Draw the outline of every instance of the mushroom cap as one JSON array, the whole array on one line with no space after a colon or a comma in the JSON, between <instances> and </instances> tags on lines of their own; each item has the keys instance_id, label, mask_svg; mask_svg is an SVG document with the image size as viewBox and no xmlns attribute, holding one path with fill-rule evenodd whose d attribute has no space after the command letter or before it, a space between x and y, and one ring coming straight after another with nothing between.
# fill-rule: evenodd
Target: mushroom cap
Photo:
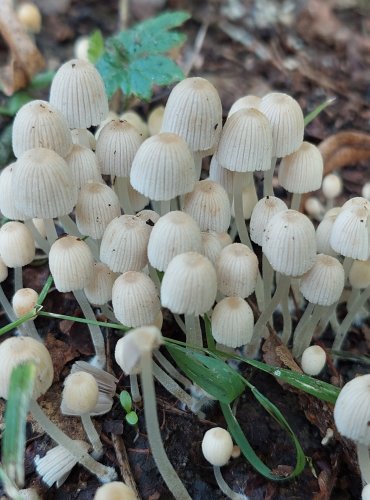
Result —
<instances>
[{"instance_id":1,"label":"mushroom cap","mask_svg":"<svg viewBox=\"0 0 370 500\"><path fill-rule=\"evenodd\" d=\"M90 63L81 59L72 59L61 66L56 73L51 84L50 95L50 103L60 110L67 119L69 128L87 128L98 125L108 115L108 99L105 90L104 83L99 73L94 66Z\"/></svg>"},{"instance_id":2,"label":"mushroom cap","mask_svg":"<svg viewBox=\"0 0 370 500\"><path fill-rule=\"evenodd\" d=\"M76 213L76 223L81 234L89 236L94 239L101 239L109 223L115 218L119 217L121 213L119 200L115 192L103 182L95 182L89 181L81 189L79 193L75 211Z\"/></svg>"},{"instance_id":3,"label":"mushroom cap","mask_svg":"<svg viewBox=\"0 0 370 500\"><path fill-rule=\"evenodd\" d=\"M223 167L220 164L217 157L217 152L212 157L210 164L209 171L209 179L219 184L224 188L227 193L232 194L233 192L234 172Z\"/></svg>"},{"instance_id":4,"label":"mushroom cap","mask_svg":"<svg viewBox=\"0 0 370 500\"><path fill-rule=\"evenodd\" d=\"M325 197L326 198L332 200L341 194L343 189L343 183L341 178L336 174L328 174L323 178L322 183L322 191Z\"/></svg>"},{"instance_id":5,"label":"mushroom cap","mask_svg":"<svg viewBox=\"0 0 370 500\"><path fill-rule=\"evenodd\" d=\"M217 158L219 163L222 167L232 171L243 172L265 171L270 169L271 165L272 149L273 145L272 138L272 132L270 124L267 118L261 112L254 108L242 109L232 114L226 121L220 139L217 150Z\"/></svg>"},{"instance_id":6,"label":"mushroom cap","mask_svg":"<svg viewBox=\"0 0 370 500\"><path fill-rule=\"evenodd\" d=\"M267 224L262 243L262 249L274 270L289 276L300 276L306 272L313 266L316 256L316 245L315 230L311 221L304 215L294 210L285 210L274 215Z\"/></svg>"},{"instance_id":7,"label":"mushroom cap","mask_svg":"<svg viewBox=\"0 0 370 500\"><path fill-rule=\"evenodd\" d=\"M370 286L370 261L365 261L355 260L352 264L349 273L349 277L348 275L350 285L355 289L364 289Z\"/></svg>"},{"instance_id":8,"label":"mushroom cap","mask_svg":"<svg viewBox=\"0 0 370 500\"><path fill-rule=\"evenodd\" d=\"M30 288L22 288L17 290L13 296L12 301L12 306L16 315L18 318L23 316L32 310L36 306L38 299L38 293L34 289Z\"/></svg>"},{"instance_id":9,"label":"mushroom cap","mask_svg":"<svg viewBox=\"0 0 370 500\"><path fill-rule=\"evenodd\" d=\"M337 399L334 409L334 420L339 433L355 442L370 446L370 427L368 423L370 420L370 374L366 374L355 378L344 385Z\"/></svg>"},{"instance_id":10,"label":"mushroom cap","mask_svg":"<svg viewBox=\"0 0 370 500\"><path fill-rule=\"evenodd\" d=\"M161 302L163 307L166 307L174 313L200 315L210 310L215 300L217 292L217 279L216 272L212 264L207 258L200 254L195 252L187 252L175 256L170 262L165 272L161 286Z\"/></svg>"},{"instance_id":11,"label":"mushroom cap","mask_svg":"<svg viewBox=\"0 0 370 500\"><path fill-rule=\"evenodd\" d=\"M290 96L283 93L274 92L266 95L262 98L259 109L269 120L272 128L273 142L273 151L272 155L276 157L284 157L298 150L303 141L304 131L304 120L303 113L297 101Z\"/></svg>"},{"instance_id":12,"label":"mushroom cap","mask_svg":"<svg viewBox=\"0 0 370 500\"><path fill-rule=\"evenodd\" d=\"M27 150L40 147L52 150L64 158L68 154L72 146L72 139L66 118L57 108L46 101L40 100L34 100L27 103L20 108L15 117L12 130L12 144L14 155L18 158Z\"/></svg>"},{"instance_id":13,"label":"mushroom cap","mask_svg":"<svg viewBox=\"0 0 370 500\"><path fill-rule=\"evenodd\" d=\"M94 151L95 151L96 147L96 140L94 135L89 130L85 129L72 129L71 132L72 140L73 144L78 144L82 146L86 147Z\"/></svg>"},{"instance_id":14,"label":"mushroom cap","mask_svg":"<svg viewBox=\"0 0 370 500\"><path fill-rule=\"evenodd\" d=\"M321 221L323 216L325 212L325 208L319 199L315 196L309 196L305 199L304 204L304 209L308 216L313 220Z\"/></svg>"},{"instance_id":15,"label":"mushroom cap","mask_svg":"<svg viewBox=\"0 0 370 500\"><path fill-rule=\"evenodd\" d=\"M196 181L193 191L185 195L184 206L184 212L188 213L198 224L202 231L207 231L226 232L230 224L231 213L230 202L227 193L223 187L210 179L200 181Z\"/></svg>"},{"instance_id":16,"label":"mushroom cap","mask_svg":"<svg viewBox=\"0 0 370 500\"><path fill-rule=\"evenodd\" d=\"M165 110L164 106L160 105L152 109L149 114L147 119L148 123L149 135L152 136L157 134L160 133L163 121L164 111Z\"/></svg>"},{"instance_id":17,"label":"mushroom cap","mask_svg":"<svg viewBox=\"0 0 370 500\"><path fill-rule=\"evenodd\" d=\"M80 415L91 413L98 401L99 393L98 385L93 375L89 373L81 371L78 371L67 376L64 382L64 387L62 395L64 404L65 406Z\"/></svg>"},{"instance_id":18,"label":"mushroom cap","mask_svg":"<svg viewBox=\"0 0 370 500\"><path fill-rule=\"evenodd\" d=\"M267 224L275 214L288 209L287 205L281 199L274 196L267 196L258 201L254 207L251 215L250 224L250 237L252 241L262 247L263 235L266 229Z\"/></svg>"},{"instance_id":19,"label":"mushroom cap","mask_svg":"<svg viewBox=\"0 0 370 500\"><path fill-rule=\"evenodd\" d=\"M20 4L17 8L16 13L19 20L23 26L29 33L36 34L41 31L42 20L41 13L38 7L34 3L30 2L25 2Z\"/></svg>"},{"instance_id":20,"label":"mushroom cap","mask_svg":"<svg viewBox=\"0 0 370 500\"><path fill-rule=\"evenodd\" d=\"M204 434L202 442L202 451L206 460L214 466L220 467L226 464L230 459L233 449L233 442L230 433L226 430L220 427L216 427L209 430Z\"/></svg>"},{"instance_id":21,"label":"mushroom cap","mask_svg":"<svg viewBox=\"0 0 370 500\"><path fill-rule=\"evenodd\" d=\"M333 225L338 214L342 209L338 207L335 207L326 213L324 218L319 224L316 229L317 252L322 253L333 256L335 256L338 254L333 249L330 244L330 239Z\"/></svg>"},{"instance_id":22,"label":"mushroom cap","mask_svg":"<svg viewBox=\"0 0 370 500\"><path fill-rule=\"evenodd\" d=\"M112 291L112 302L115 315L120 322L125 325L131 327L136 327L153 324L160 309L160 303L156 287L151 279L143 273L134 271L129 271L124 273L115 280Z\"/></svg>"},{"instance_id":23,"label":"mushroom cap","mask_svg":"<svg viewBox=\"0 0 370 500\"><path fill-rule=\"evenodd\" d=\"M148 209L144 209L136 213L136 218L137 217L142 220L152 229L161 216L156 212L153 210Z\"/></svg>"},{"instance_id":24,"label":"mushroom cap","mask_svg":"<svg viewBox=\"0 0 370 500\"><path fill-rule=\"evenodd\" d=\"M200 77L190 77L181 81L172 89L165 108L162 125L161 132L169 132L174 133L182 137L187 143L192 152L204 152L204 157L216 146L221 132L222 124L222 106L220 98L216 89L208 80Z\"/></svg>"},{"instance_id":25,"label":"mushroom cap","mask_svg":"<svg viewBox=\"0 0 370 500\"><path fill-rule=\"evenodd\" d=\"M97 158L95 154L91 149L79 144L74 144L65 159L71 170L73 180L78 189L85 185L88 181L103 182Z\"/></svg>"},{"instance_id":26,"label":"mushroom cap","mask_svg":"<svg viewBox=\"0 0 370 500\"><path fill-rule=\"evenodd\" d=\"M369 209L365 206L360 206L355 203L351 206L343 206L341 211L337 216L333 224L330 236L330 244L334 251L344 256L361 260L367 260L370 253L370 235L368 226L369 220Z\"/></svg>"},{"instance_id":27,"label":"mushroom cap","mask_svg":"<svg viewBox=\"0 0 370 500\"><path fill-rule=\"evenodd\" d=\"M94 268L94 259L88 245L80 239L74 236L67 235L57 240L52 244L49 255L49 263L50 271L53 277L55 285L58 291L65 292L83 289L90 281Z\"/></svg>"},{"instance_id":28,"label":"mushroom cap","mask_svg":"<svg viewBox=\"0 0 370 500\"><path fill-rule=\"evenodd\" d=\"M228 114L228 118L233 114L241 109L247 109L252 108L259 109L260 104L261 102L261 98L257 96L253 95L248 95L241 97L234 102L231 107Z\"/></svg>"},{"instance_id":29,"label":"mushroom cap","mask_svg":"<svg viewBox=\"0 0 370 500\"><path fill-rule=\"evenodd\" d=\"M318 254L312 267L302 276L299 288L304 297L311 303L326 306L336 303L340 298L344 287L345 275L342 264L335 258L331 256L323 254Z\"/></svg>"},{"instance_id":30,"label":"mushroom cap","mask_svg":"<svg viewBox=\"0 0 370 500\"><path fill-rule=\"evenodd\" d=\"M317 345L312 345L304 350L301 361L301 367L305 374L312 376L316 376L321 372L324 367L326 363L326 354L325 350L321 347Z\"/></svg>"},{"instance_id":31,"label":"mushroom cap","mask_svg":"<svg viewBox=\"0 0 370 500\"><path fill-rule=\"evenodd\" d=\"M168 200L192 191L196 180L194 160L192 155L186 143L180 136L170 133L160 133L149 138L141 144L134 158L130 174L130 181L132 186L138 191L153 200Z\"/></svg>"},{"instance_id":32,"label":"mushroom cap","mask_svg":"<svg viewBox=\"0 0 370 500\"><path fill-rule=\"evenodd\" d=\"M12 185L16 200L16 207L29 218L53 218L71 213L77 200L77 190L72 177L70 169L64 159L52 150L41 148L35 148L27 151L18 159L15 170L13 174Z\"/></svg>"},{"instance_id":33,"label":"mushroom cap","mask_svg":"<svg viewBox=\"0 0 370 500\"><path fill-rule=\"evenodd\" d=\"M217 342L223 345L234 348L244 345L250 342L253 334L254 317L251 307L240 297L234 296L222 299L215 307L212 313L211 323L212 327L212 335Z\"/></svg>"},{"instance_id":34,"label":"mushroom cap","mask_svg":"<svg viewBox=\"0 0 370 500\"><path fill-rule=\"evenodd\" d=\"M255 289L257 279L258 267L258 257L246 245L239 243L233 243L223 248L216 262L216 266L218 285L218 290L226 296L238 296L244 298L252 294Z\"/></svg>"},{"instance_id":35,"label":"mushroom cap","mask_svg":"<svg viewBox=\"0 0 370 500\"><path fill-rule=\"evenodd\" d=\"M35 256L35 243L31 232L23 223L15 221L9 221L1 226L0 231L0 255L5 265L11 268L22 267L32 262Z\"/></svg>"},{"instance_id":36,"label":"mushroom cap","mask_svg":"<svg viewBox=\"0 0 370 500\"><path fill-rule=\"evenodd\" d=\"M85 295L90 303L97 305L103 305L110 301L112 297L112 289L114 282L118 276L117 274L110 270L108 266L100 262L94 262L93 272L91 278L88 283L84 288Z\"/></svg>"},{"instance_id":37,"label":"mushroom cap","mask_svg":"<svg viewBox=\"0 0 370 500\"><path fill-rule=\"evenodd\" d=\"M177 255L189 251L193 251L203 253L203 246L201 232L198 225L192 217L186 213L179 211L172 211L159 218L155 224L151 231L148 246L148 258L151 265L160 271L165 271L170 261Z\"/></svg>"},{"instance_id":38,"label":"mushroom cap","mask_svg":"<svg viewBox=\"0 0 370 500\"><path fill-rule=\"evenodd\" d=\"M12 370L18 365L26 362L33 361L36 365L36 374L33 392L33 398L36 399L47 391L52 384L54 372L51 357L45 346L40 342L30 337L11 337L1 342L0 347L0 397L7 399L8 395L8 389Z\"/></svg>"},{"instance_id":39,"label":"mushroom cap","mask_svg":"<svg viewBox=\"0 0 370 500\"><path fill-rule=\"evenodd\" d=\"M312 144L307 142L303 142L297 151L283 158L278 169L278 180L283 188L292 193L305 193L315 191L320 188L322 182L323 170L323 158L318 148Z\"/></svg>"},{"instance_id":40,"label":"mushroom cap","mask_svg":"<svg viewBox=\"0 0 370 500\"><path fill-rule=\"evenodd\" d=\"M142 140L144 140L148 138L150 134L149 133L148 126L144 119L136 112L132 110L128 110L121 114L118 118L121 120L125 120L135 127L135 128L138 132L142 138Z\"/></svg>"},{"instance_id":41,"label":"mushroom cap","mask_svg":"<svg viewBox=\"0 0 370 500\"><path fill-rule=\"evenodd\" d=\"M201 234L203 246L204 255L215 265L218 258L221 252L224 247L217 233L212 231L208 232L202 232Z\"/></svg>"},{"instance_id":42,"label":"mushroom cap","mask_svg":"<svg viewBox=\"0 0 370 500\"><path fill-rule=\"evenodd\" d=\"M100 251L100 257L101 261L109 266L114 272L141 271L146 265L148 261L147 253L147 249L150 232L150 227L138 217L130 215L123 215L112 220L108 225L103 235Z\"/></svg>"},{"instance_id":43,"label":"mushroom cap","mask_svg":"<svg viewBox=\"0 0 370 500\"><path fill-rule=\"evenodd\" d=\"M15 203L15 197L13 193L13 180L12 180L16 166L16 162L7 166L1 170L0 177L0 210L3 216L9 219L14 220L24 220L27 218L17 207Z\"/></svg>"},{"instance_id":44,"label":"mushroom cap","mask_svg":"<svg viewBox=\"0 0 370 500\"><path fill-rule=\"evenodd\" d=\"M136 500L137 497L133 489L126 485L125 483L117 481L113 481L115 482L108 483L101 486L96 490L95 495L93 500Z\"/></svg>"}]
</instances>

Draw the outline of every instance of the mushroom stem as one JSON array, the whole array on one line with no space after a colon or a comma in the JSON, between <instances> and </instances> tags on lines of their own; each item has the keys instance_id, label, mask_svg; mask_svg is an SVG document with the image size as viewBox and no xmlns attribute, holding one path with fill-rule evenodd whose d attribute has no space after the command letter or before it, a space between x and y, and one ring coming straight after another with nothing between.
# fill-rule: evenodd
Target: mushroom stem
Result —
<instances>
[{"instance_id":1,"label":"mushroom stem","mask_svg":"<svg viewBox=\"0 0 370 500\"><path fill-rule=\"evenodd\" d=\"M122 208L125 215L131 215L135 213L132 207L129 195L129 177L116 177L114 185L114 189L119 199Z\"/></svg>"},{"instance_id":2,"label":"mushroom stem","mask_svg":"<svg viewBox=\"0 0 370 500\"><path fill-rule=\"evenodd\" d=\"M345 279L347 280L349 273L350 270L353 263L354 259L350 257L345 257L342 264L345 274Z\"/></svg>"},{"instance_id":3,"label":"mushroom stem","mask_svg":"<svg viewBox=\"0 0 370 500\"><path fill-rule=\"evenodd\" d=\"M100 327L92 323L89 323L88 326L96 354L95 358L93 360L93 365L99 368L103 369L106 363L105 347L103 334L102 333ZM83 290L75 290L73 292L76 299L86 319L91 321L96 322L96 318L91 306L86 297Z\"/></svg>"},{"instance_id":4,"label":"mushroom stem","mask_svg":"<svg viewBox=\"0 0 370 500\"><path fill-rule=\"evenodd\" d=\"M142 400L141 395L138 383L138 378L136 374L130 374L129 377L130 381L130 385L131 395L133 402L138 403Z\"/></svg>"},{"instance_id":5,"label":"mushroom stem","mask_svg":"<svg viewBox=\"0 0 370 500\"><path fill-rule=\"evenodd\" d=\"M40 248L47 255L48 255L50 248L50 246L45 238L42 237L32 221L32 219L29 219L24 221L25 226L30 230L35 241Z\"/></svg>"},{"instance_id":6,"label":"mushroom stem","mask_svg":"<svg viewBox=\"0 0 370 500\"><path fill-rule=\"evenodd\" d=\"M357 443L356 448L357 446L357 451L358 461L362 479L364 483L369 484L370 482L370 466L369 449L367 445L361 443Z\"/></svg>"},{"instance_id":7,"label":"mushroom stem","mask_svg":"<svg viewBox=\"0 0 370 500\"><path fill-rule=\"evenodd\" d=\"M248 500L248 497L245 496L237 493L232 490L225 481L222 475L221 470L219 466L213 466L214 474L218 485L221 490L226 496L232 500Z\"/></svg>"},{"instance_id":8,"label":"mushroom stem","mask_svg":"<svg viewBox=\"0 0 370 500\"><path fill-rule=\"evenodd\" d=\"M195 172L196 180L199 180L201 175L202 165L202 161L203 157L201 152L193 152L193 155L195 167Z\"/></svg>"},{"instance_id":9,"label":"mushroom stem","mask_svg":"<svg viewBox=\"0 0 370 500\"><path fill-rule=\"evenodd\" d=\"M203 347L203 342L201 330L199 320L199 315L185 314L186 338L186 343L190 345L190 346L194 346Z\"/></svg>"},{"instance_id":10,"label":"mushroom stem","mask_svg":"<svg viewBox=\"0 0 370 500\"><path fill-rule=\"evenodd\" d=\"M58 236L54 223L53 219L47 218L45 218L44 220L43 218L46 235L47 241L50 247L58 238Z\"/></svg>"},{"instance_id":11,"label":"mushroom stem","mask_svg":"<svg viewBox=\"0 0 370 500\"><path fill-rule=\"evenodd\" d=\"M178 371L167 359L159 350L158 350L154 352L154 356L156 359L162 366L172 378L183 384L185 388L189 388L192 386L192 382Z\"/></svg>"},{"instance_id":12,"label":"mushroom stem","mask_svg":"<svg viewBox=\"0 0 370 500\"><path fill-rule=\"evenodd\" d=\"M308 303L305 311L301 318L301 319L296 328L294 334L293 350L292 351L294 357L299 358L302 356L303 352L310 344L315 331L317 325L324 313L326 313L328 309L327 306L321 306L316 304Z\"/></svg>"},{"instance_id":13,"label":"mushroom stem","mask_svg":"<svg viewBox=\"0 0 370 500\"><path fill-rule=\"evenodd\" d=\"M16 292L22 288L23 288L23 282L22 267L15 267L14 270L14 292Z\"/></svg>"},{"instance_id":14,"label":"mushroom stem","mask_svg":"<svg viewBox=\"0 0 370 500\"><path fill-rule=\"evenodd\" d=\"M114 313L107 304L102 304L104 305L100 305L99 307L102 313L105 316L112 322L115 323L119 323Z\"/></svg>"},{"instance_id":15,"label":"mushroom stem","mask_svg":"<svg viewBox=\"0 0 370 500\"><path fill-rule=\"evenodd\" d=\"M161 201L160 202L160 215L162 216L170 212L171 206L171 200L163 200Z\"/></svg>"},{"instance_id":16,"label":"mushroom stem","mask_svg":"<svg viewBox=\"0 0 370 500\"><path fill-rule=\"evenodd\" d=\"M293 193L291 201L291 207L289 207L293 210L299 211L301 200L302 195L299 193Z\"/></svg>"},{"instance_id":17,"label":"mushroom stem","mask_svg":"<svg viewBox=\"0 0 370 500\"><path fill-rule=\"evenodd\" d=\"M291 314L289 308L289 294L283 296L281 304L282 309L283 323L283 331L281 337L281 341L286 345L287 345L291 336L292 332L292 321Z\"/></svg>"},{"instance_id":18,"label":"mushroom stem","mask_svg":"<svg viewBox=\"0 0 370 500\"><path fill-rule=\"evenodd\" d=\"M76 224L69 215L64 215L59 217L59 221L66 233L70 235L77 236L79 239L84 237L79 230ZM89 247L95 259L99 261L99 246L97 242L88 237L85 241Z\"/></svg>"},{"instance_id":19,"label":"mushroom stem","mask_svg":"<svg viewBox=\"0 0 370 500\"><path fill-rule=\"evenodd\" d=\"M102 455L103 451L103 446L98 433L97 432L95 427L92 422L90 415L86 413L81 415L81 419L84 429L89 440L93 448L93 454L92 454L95 459L99 459Z\"/></svg>"},{"instance_id":20,"label":"mushroom stem","mask_svg":"<svg viewBox=\"0 0 370 500\"><path fill-rule=\"evenodd\" d=\"M62 446L82 465L93 474L96 475L101 482L108 482L112 481L117 477L114 468L105 466L94 459L80 446L65 434L48 418L35 400L31 400L30 405L30 411L39 424L57 444Z\"/></svg>"},{"instance_id":21,"label":"mushroom stem","mask_svg":"<svg viewBox=\"0 0 370 500\"><path fill-rule=\"evenodd\" d=\"M141 367L141 375L144 403L144 411L148 437L149 442L155 462L166 484L176 500L192 500L168 458L164 448L160 432L156 404L156 398L153 377L151 351L142 354Z\"/></svg>"},{"instance_id":22,"label":"mushroom stem","mask_svg":"<svg viewBox=\"0 0 370 500\"><path fill-rule=\"evenodd\" d=\"M271 299L271 293L274 275L274 271L266 256L263 253L262 258L262 274L263 278L264 296L264 304L268 304Z\"/></svg>"},{"instance_id":23,"label":"mushroom stem","mask_svg":"<svg viewBox=\"0 0 370 500\"><path fill-rule=\"evenodd\" d=\"M269 196L274 196L273 185L273 177L277 159L276 157L272 157L271 161L271 165L270 169L264 172L263 191L263 195L264 197Z\"/></svg>"},{"instance_id":24,"label":"mushroom stem","mask_svg":"<svg viewBox=\"0 0 370 500\"><path fill-rule=\"evenodd\" d=\"M173 316L177 324L180 328L182 332L186 335L186 328L185 324L182 320L179 314L175 314L174 312Z\"/></svg>"},{"instance_id":25,"label":"mushroom stem","mask_svg":"<svg viewBox=\"0 0 370 500\"><path fill-rule=\"evenodd\" d=\"M176 398L180 400L186 407L191 408L194 402L192 397L181 388L171 377L154 362L153 363L152 368L154 376L159 383L171 394Z\"/></svg>"}]
</instances>

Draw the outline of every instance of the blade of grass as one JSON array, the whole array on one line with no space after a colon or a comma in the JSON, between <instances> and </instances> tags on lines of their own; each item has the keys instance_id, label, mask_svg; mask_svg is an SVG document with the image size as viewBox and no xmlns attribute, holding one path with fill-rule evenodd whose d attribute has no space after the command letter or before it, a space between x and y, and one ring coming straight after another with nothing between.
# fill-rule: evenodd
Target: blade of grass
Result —
<instances>
[{"instance_id":1,"label":"blade of grass","mask_svg":"<svg viewBox=\"0 0 370 500\"><path fill-rule=\"evenodd\" d=\"M327 107L334 103L336 99L337 98L333 97L328 99L318 106L304 118L304 125L306 126L310 123Z\"/></svg>"}]
</instances>

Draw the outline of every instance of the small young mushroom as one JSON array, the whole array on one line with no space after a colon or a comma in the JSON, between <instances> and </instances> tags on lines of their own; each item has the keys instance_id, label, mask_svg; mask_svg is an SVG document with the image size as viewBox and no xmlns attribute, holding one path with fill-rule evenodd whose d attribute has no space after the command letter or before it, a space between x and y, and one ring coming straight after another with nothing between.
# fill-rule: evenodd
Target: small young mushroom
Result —
<instances>
[{"instance_id":1,"label":"small young mushroom","mask_svg":"<svg viewBox=\"0 0 370 500\"><path fill-rule=\"evenodd\" d=\"M307 374L313 376L319 375L326 363L326 354L325 350L321 347L317 345L312 345L304 350L302 355L301 362L301 366L303 371Z\"/></svg>"},{"instance_id":2,"label":"small young mushroom","mask_svg":"<svg viewBox=\"0 0 370 500\"><path fill-rule=\"evenodd\" d=\"M93 500L137 500L137 496L133 489L126 485L124 482L114 481L101 486L96 491Z\"/></svg>"}]
</instances>

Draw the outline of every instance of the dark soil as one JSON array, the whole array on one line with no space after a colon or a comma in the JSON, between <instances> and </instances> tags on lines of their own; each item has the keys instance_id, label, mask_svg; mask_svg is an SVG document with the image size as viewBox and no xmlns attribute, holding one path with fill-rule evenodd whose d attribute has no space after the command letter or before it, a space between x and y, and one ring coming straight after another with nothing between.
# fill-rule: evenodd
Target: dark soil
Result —
<instances>
[{"instance_id":1,"label":"dark soil","mask_svg":"<svg viewBox=\"0 0 370 500\"><path fill-rule=\"evenodd\" d=\"M194 61L192 74L208 77L219 90L224 106L225 115L234 100L248 93L261 95L273 89L286 92L297 98L306 114L331 95L338 99L309 125L306 131L306 139L318 143L333 133L345 130L368 132L370 116L370 17L365 2L332 0L321 3L317 0L250 0L230 2L169 0L163 8L186 9L192 11L192 19L184 26L189 39L183 51L183 62L192 56L194 39L202 23L209 24L207 35L199 54ZM279 384L271 376L247 369L244 374L267 397L277 405L298 437L310 464L297 479L287 482L269 482L253 470L243 457L232 460L223 470L224 478L234 490L246 494L252 499L359 499L361 486L352 444L339 441L337 435L326 447L320 444L331 421L331 410L327 405ZM194 499L209 500L224 498L216 484L212 469L202 456L200 446L204 432L214 425L226 426L217 404L206 410L206 420L201 420L189 412L183 411L175 400L158 386L158 410L165 447L171 461ZM73 44L76 38L99 28L106 37L117 30L118 2L113 0L57 1L38 0L44 12L43 30L36 40L50 67L54 68L73 56ZM111 412L95 422L101 426L105 450L104 463L118 467L120 458L113 442L116 436L125 446L131 471L143 499L153 500L171 498L152 459L145 433L145 426L142 408L136 407L139 418L138 432L125 423L123 411L117 399ZM78 419L61 416L58 411L62 383L74 360L88 358L92 353L86 329L76 323L52 322L39 318L36 323L47 342L56 365L56 380L41 405L73 438L84 437ZM237 417L254 450L274 471L289 472L295 463L294 448L287 435L261 407L249 391L238 402ZM76 467L61 488L47 490L35 473L33 461L36 454L43 455L52 445L51 440L30 422L27 428L26 479L27 486L34 485L46 499L92 499L99 482L80 467ZM363 183L370 178L370 161L355 162L343 172L345 195L360 195ZM45 310L74 315L80 314L72 296L52 292L45 303ZM367 354L370 340L369 326L363 325L352 330L346 349L358 354ZM324 375L325 380L339 384L365 369L351 362L342 362L337 372L332 365ZM47 268L28 267L25 272L25 284L40 290L47 275ZM140 7L132 1L130 24L154 12L147 1L141 0ZM117 391L129 388L129 383L114 363L111 369L120 380ZM156 91L154 102L165 101L170 89ZM113 351L117 336L109 331L109 351ZM169 337L175 328L168 317L165 327ZM137 105L138 112L146 113L148 105ZM0 118L0 130L10 121Z\"/></svg>"}]
</instances>

